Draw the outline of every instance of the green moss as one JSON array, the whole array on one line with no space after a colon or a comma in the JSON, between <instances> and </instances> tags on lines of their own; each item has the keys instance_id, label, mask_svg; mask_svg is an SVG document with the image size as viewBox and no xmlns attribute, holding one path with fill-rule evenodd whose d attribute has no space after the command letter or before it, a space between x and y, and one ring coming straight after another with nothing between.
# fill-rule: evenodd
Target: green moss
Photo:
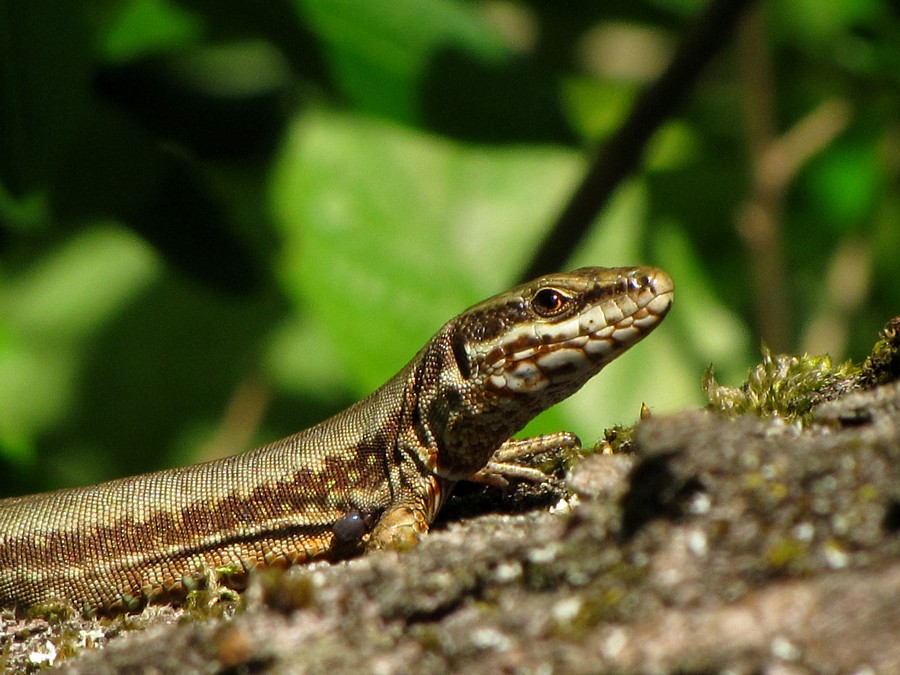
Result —
<instances>
[{"instance_id":1,"label":"green moss","mask_svg":"<svg viewBox=\"0 0 900 675\"><path fill-rule=\"evenodd\" d=\"M625 619L628 612L626 606L630 604L629 599L633 599L646 579L646 570L624 562L609 566L592 584L582 589L578 595L563 602L571 602L573 611L570 616L558 613L559 606L554 608L552 628L554 635L566 639L577 639L602 624Z\"/></svg>"},{"instance_id":2,"label":"green moss","mask_svg":"<svg viewBox=\"0 0 900 675\"><path fill-rule=\"evenodd\" d=\"M191 619L204 619L233 613L243 608L243 597L233 588L234 584L243 585L235 580L246 578L246 572L240 565L215 568L203 568L199 574L182 577L182 582L187 592L184 599L183 606Z\"/></svg>"},{"instance_id":3,"label":"green moss","mask_svg":"<svg viewBox=\"0 0 900 675\"><path fill-rule=\"evenodd\" d=\"M743 476L743 488L750 490L755 490L763 487L767 483L765 478L760 472L751 472L753 473L748 473Z\"/></svg>"},{"instance_id":4,"label":"green moss","mask_svg":"<svg viewBox=\"0 0 900 675\"><path fill-rule=\"evenodd\" d=\"M749 413L767 417L779 417L791 422L808 423L813 408L820 403L834 399L853 390L865 390L900 379L900 317L894 317L882 330L870 354L860 367L849 361L835 365L828 355L810 356L773 355L764 346L762 361L750 371L746 382L739 387L723 386L716 381L711 365L704 375L703 385L710 408L733 416Z\"/></svg>"},{"instance_id":5,"label":"green moss","mask_svg":"<svg viewBox=\"0 0 900 675\"><path fill-rule=\"evenodd\" d=\"M266 605L287 613L300 609L311 607L316 604L316 590L311 575L293 575L280 568L268 568L255 572L255 581L261 589Z\"/></svg>"},{"instance_id":6,"label":"green moss","mask_svg":"<svg viewBox=\"0 0 900 675\"><path fill-rule=\"evenodd\" d=\"M444 654L444 646L440 633L435 626L428 624L418 624L413 627L412 634L420 646L424 651L436 654Z\"/></svg>"},{"instance_id":7,"label":"green moss","mask_svg":"<svg viewBox=\"0 0 900 675\"><path fill-rule=\"evenodd\" d=\"M186 595L183 606L192 619L203 619L219 617L234 612L243 607L242 596L236 591L219 584L216 584L208 588L203 588L191 591Z\"/></svg>"},{"instance_id":8,"label":"green moss","mask_svg":"<svg viewBox=\"0 0 900 675\"><path fill-rule=\"evenodd\" d=\"M879 334L879 339L873 348L871 353L862 366L861 379L865 388L869 388L894 381L900 378L900 315L890 320Z\"/></svg>"},{"instance_id":9,"label":"green moss","mask_svg":"<svg viewBox=\"0 0 900 675\"><path fill-rule=\"evenodd\" d=\"M617 454L630 452L632 448L634 435L634 426L625 426L617 425L605 430L602 440L595 444L596 454Z\"/></svg>"},{"instance_id":10,"label":"green moss","mask_svg":"<svg viewBox=\"0 0 900 675\"><path fill-rule=\"evenodd\" d=\"M816 405L841 393L860 386L857 381L861 370L849 361L835 365L827 355L798 357L787 355L773 356L769 350L763 348L763 361L750 371L747 382L738 388L721 385L715 380L711 367L705 372L703 384L710 408L732 415L737 415L749 413L767 417L779 417L791 422L807 422L810 414Z\"/></svg>"},{"instance_id":11,"label":"green moss","mask_svg":"<svg viewBox=\"0 0 900 675\"><path fill-rule=\"evenodd\" d=\"M42 618L51 624L59 624L75 617L77 613L74 607L69 603L62 601L50 601L48 602L38 603L28 608L25 615L29 618Z\"/></svg>"},{"instance_id":12,"label":"green moss","mask_svg":"<svg viewBox=\"0 0 900 675\"><path fill-rule=\"evenodd\" d=\"M767 547L764 558L766 562L770 567L781 570L788 569L795 570L798 566L799 568L806 559L807 553L807 548L805 544L793 538L783 538L774 542Z\"/></svg>"},{"instance_id":13,"label":"green moss","mask_svg":"<svg viewBox=\"0 0 900 675\"><path fill-rule=\"evenodd\" d=\"M871 483L867 483L860 486L857 490L857 495L860 502L865 503L874 503L879 501L881 497L881 493L877 487Z\"/></svg>"}]
</instances>

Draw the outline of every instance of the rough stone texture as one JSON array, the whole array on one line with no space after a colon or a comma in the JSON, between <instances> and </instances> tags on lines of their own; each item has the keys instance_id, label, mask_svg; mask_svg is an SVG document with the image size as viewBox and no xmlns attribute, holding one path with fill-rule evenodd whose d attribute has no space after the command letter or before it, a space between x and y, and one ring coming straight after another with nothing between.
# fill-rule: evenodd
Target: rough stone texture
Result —
<instances>
[{"instance_id":1,"label":"rough stone texture","mask_svg":"<svg viewBox=\"0 0 900 675\"><path fill-rule=\"evenodd\" d=\"M80 627L95 630L93 641L107 645L61 661L64 672L296 673L517 672L525 673L668 672L800 673L900 672L900 385L894 384L822 405L808 428L747 416L732 419L708 412L690 412L640 423L631 456L595 456L577 463L568 480L575 497L558 509L514 515L482 515L444 525L409 553L377 553L344 564L301 567L279 577L261 577L247 594L245 612L176 622L180 611L164 609L104 622L70 619L57 623L3 621L9 668L24 668L28 650L52 640L57 646L74 644Z\"/></svg>"}]
</instances>

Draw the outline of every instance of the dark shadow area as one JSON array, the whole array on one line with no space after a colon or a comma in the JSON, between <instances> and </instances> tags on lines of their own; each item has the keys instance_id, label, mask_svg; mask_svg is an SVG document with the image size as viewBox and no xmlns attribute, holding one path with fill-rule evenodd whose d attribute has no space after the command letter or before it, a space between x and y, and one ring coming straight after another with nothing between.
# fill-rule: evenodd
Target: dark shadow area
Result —
<instances>
[{"instance_id":1,"label":"dark shadow area","mask_svg":"<svg viewBox=\"0 0 900 675\"><path fill-rule=\"evenodd\" d=\"M447 48L436 55L429 63L422 81L421 103L423 124L435 132L470 142L500 143L532 142L573 144L576 139L562 111L558 83L548 74L542 74L533 61L515 57L505 59L498 63L488 63L458 49Z\"/></svg>"},{"instance_id":2,"label":"dark shadow area","mask_svg":"<svg viewBox=\"0 0 900 675\"><path fill-rule=\"evenodd\" d=\"M683 515L686 502L696 493L703 490L703 486L699 479L693 478L685 481L678 479L669 466L674 454L671 453L650 458L643 461L635 467L629 479L630 488L621 500L622 522L620 534L621 541L627 541L632 537L647 523L658 518L664 518L675 522Z\"/></svg>"}]
</instances>

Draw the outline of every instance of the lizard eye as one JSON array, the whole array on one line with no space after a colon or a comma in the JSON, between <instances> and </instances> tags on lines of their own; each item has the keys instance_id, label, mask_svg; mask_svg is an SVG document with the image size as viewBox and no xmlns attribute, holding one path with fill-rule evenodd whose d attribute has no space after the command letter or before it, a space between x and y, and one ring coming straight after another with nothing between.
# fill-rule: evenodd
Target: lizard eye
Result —
<instances>
[{"instance_id":1,"label":"lizard eye","mask_svg":"<svg viewBox=\"0 0 900 675\"><path fill-rule=\"evenodd\" d=\"M534 310L539 316L546 317L556 316L563 311L571 300L571 297L557 289L548 287L541 289L535 293L532 299L531 304Z\"/></svg>"}]
</instances>

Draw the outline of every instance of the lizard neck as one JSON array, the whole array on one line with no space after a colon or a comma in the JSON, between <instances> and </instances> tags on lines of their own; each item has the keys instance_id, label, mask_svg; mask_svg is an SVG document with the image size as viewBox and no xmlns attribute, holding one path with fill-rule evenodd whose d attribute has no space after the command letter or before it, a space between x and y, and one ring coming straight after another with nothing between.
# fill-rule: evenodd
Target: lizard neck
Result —
<instances>
[{"instance_id":1,"label":"lizard neck","mask_svg":"<svg viewBox=\"0 0 900 675\"><path fill-rule=\"evenodd\" d=\"M402 426L401 444L412 450L422 464L439 477L454 481L466 478L483 468L494 452L514 433L522 428L541 408L527 409L484 389L481 383L464 377L454 354L453 341L456 326L451 321L425 347L410 366L408 375L406 419Z\"/></svg>"}]
</instances>

